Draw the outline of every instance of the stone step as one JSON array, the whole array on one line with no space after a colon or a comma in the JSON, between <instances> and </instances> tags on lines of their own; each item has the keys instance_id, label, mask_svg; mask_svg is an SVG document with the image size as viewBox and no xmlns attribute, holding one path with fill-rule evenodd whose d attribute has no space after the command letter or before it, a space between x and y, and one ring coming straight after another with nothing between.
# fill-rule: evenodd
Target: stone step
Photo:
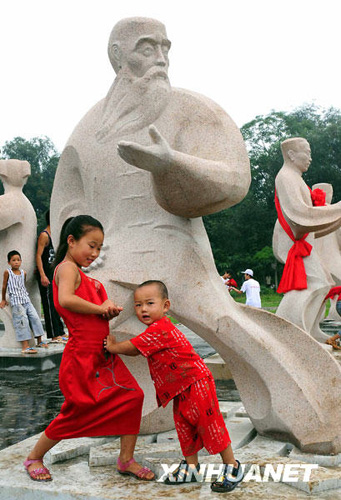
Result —
<instances>
[{"instance_id":1,"label":"stone step","mask_svg":"<svg viewBox=\"0 0 341 500\"><path fill-rule=\"evenodd\" d=\"M228 367L225 362L218 353L216 353L204 359L204 361L211 372L215 380L228 380L233 378L231 373Z\"/></svg>"},{"instance_id":2,"label":"stone step","mask_svg":"<svg viewBox=\"0 0 341 500\"><path fill-rule=\"evenodd\" d=\"M37 354L21 354L21 348L6 348L4 347L0 348L0 372L43 372L50 370L59 366L61 361L62 355L64 348L64 344L55 344L46 348L37 348Z\"/></svg>"}]
</instances>

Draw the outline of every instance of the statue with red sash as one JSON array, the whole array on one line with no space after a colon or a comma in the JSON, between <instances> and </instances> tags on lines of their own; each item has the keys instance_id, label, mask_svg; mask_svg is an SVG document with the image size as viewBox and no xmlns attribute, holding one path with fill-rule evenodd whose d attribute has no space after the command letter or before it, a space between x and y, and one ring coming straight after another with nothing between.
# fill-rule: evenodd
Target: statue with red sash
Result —
<instances>
[{"instance_id":1,"label":"statue with red sash","mask_svg":"<svg viewBox=\"0 0 341 500\"><path fill-rule=\"evenodd\" d=\"M302 174L308 170L311 162L311 152L309 144L304 138L292 138L284 141L281 145L284 163L275 180L275 200L278 217L274 230L273 239L273 248L276 258L285 265L282 278L277 291L285 294L277 310L277 315L292 322L311 334L317 340L324 341L327 337L319 328L320 311L326 295L334 283L330 273L314 247L315 238L324 236L338 229L341 225L341 202L334 204L325 204L325 193L319 189L312 191L302 179Z\"/></svg>"}]
</instances>

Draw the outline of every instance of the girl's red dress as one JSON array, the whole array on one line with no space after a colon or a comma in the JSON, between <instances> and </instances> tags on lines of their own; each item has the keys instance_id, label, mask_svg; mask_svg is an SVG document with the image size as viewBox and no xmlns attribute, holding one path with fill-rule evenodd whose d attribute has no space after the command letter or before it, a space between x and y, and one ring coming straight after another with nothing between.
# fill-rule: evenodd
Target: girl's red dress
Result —
<instances>
[{"instance_id":1,"label":"girl's red dress","mask_svg":"<svg viewBox=\"0 0 341 500\"><path fill-rule=\"evenodd\" d=\"M58 296L58 287L53 280L54 303L57 311L63 319L69 331L69 339L64 350L59 373L60 388L65 398L59 414L50 424L45 431L48 438L54 440L83 437L111 435L138 434L140 425L143 399L143 392L121 359L116 355L109 355L107 360L103 347L103 340L109 333L109 323L99 315L75 313L67 310L59 305ZM107 294L102 284L98 281L88 277L80 269L81 283L75 292L76 295L90 302L100 305L107 299Z\"/></svg>"}]
</instances>

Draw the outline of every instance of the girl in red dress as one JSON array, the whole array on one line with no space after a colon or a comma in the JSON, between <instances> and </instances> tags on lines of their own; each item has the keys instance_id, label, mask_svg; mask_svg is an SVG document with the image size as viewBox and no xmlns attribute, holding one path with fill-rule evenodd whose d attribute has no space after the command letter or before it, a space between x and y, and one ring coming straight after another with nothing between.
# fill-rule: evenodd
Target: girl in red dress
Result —
<instances>
[{"instance_id":1,"label":"girl in red dress","mask_svg":"<svg viewBox=\"0 0 341 500\"><path fill-rule=\"evenodd\" d=\"M146 480L154 479L153 472L139 464L132 458L140 425L143 399L143 392L120 358L116 355L106 358L103 346L103 341L109 333L108 321L119 314L122 309L109 300L103 286L99 281L89 278L81 271L81 267L88 267L99 255L104 239L103 227L98 220L86 215L81 215L68 220L62 228L60 244L56 254L56 268L53 283L54 302L56 309L65 322L69 332L69 339L65 347L60 367L59 376L60 388L65 398L59 414L46 429L23 464L32 480L48 482L52 479L50 473L43 463L43 458L46 452L63 439L94 436L119 435L121 439L121 448L118 463L118 472Z\"/></svg>"}]
</instances>

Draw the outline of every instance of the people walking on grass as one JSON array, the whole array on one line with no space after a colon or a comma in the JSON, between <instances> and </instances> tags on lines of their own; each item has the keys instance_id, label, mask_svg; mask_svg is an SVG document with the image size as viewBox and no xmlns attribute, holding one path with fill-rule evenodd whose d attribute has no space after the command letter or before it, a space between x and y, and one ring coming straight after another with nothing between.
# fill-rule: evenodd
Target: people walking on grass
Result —
<instances>
[{"instance_id":1,"label":"people walking on grass","mask_svg":"<svg viewBox=\"0 0 341 500\"><path fill-rule=\"evenodd\" d=\"M230 287L239 294L246 293L246 304L254 307L261 308L260 285L258 281L253 278L253 274L254 274L252 269L247 269L242 272L245 280L240 290L234 287Z\"/></svg>"},{"instance_id":2,"label":"people walking on grass","mask_svg":"<svg viewBox=\"0 0 341 500\"><path fill-rule=\"evenodd\" d=\"M16 335L16 340L21 343L22 349L22 354L37 354L37 350L29 346L29 342L32 338L31 328L37 341L36 347L47 348L48 344L42 340L44 333L43 326L36 310L31 302L30 298L25 285L26 279L26 272L20 269L22 262L20 252L13 250L7 254L8 269L4 271L2 290L2 299L0 303L0 308L5 308L8 304L6 297L7 292L9 296L9 301L11 308L13 325Z\"/></svg>"},{"instance_id":3,"label":"people walking on grass","mask_svg":"<svg viewBox=\"0 0 341 500\"><path fill-rule=\"evenodd\" d=\"M178 484L197 481L200 468L198 460L198 451L205 447L210 454L220 453L223 461L222 470L217 479L211 485L212 491L223 492L231 491L242 481L243 472L239 461L235 459L231 445L231 441L219 408L213 376L203 361L186 338L172 323L166 316L170 306L167 289L163 282L151 280L143 283L137 287L134 297L136 316L147 328L145 332L132 339L117 343L114 335L108 335L105 341L105 349L112 354L123 354L134 356L141 354L147 358L150 371L155 387L158 405L165 407L173 399L174 421L184 458L180 463L177 469L166 478L165 484Z\"/></svg>"},{"instance_id":4,"label":"people walking on grass","mask_svg":"<svg viewBox=\"0 0 341 500\"><path fill-rule=\"evenodd\" d=\"M120 435L121 447L118 462L118 469L120 473L144 480L154 480L154 475L151 470L138 464L133 457L137 436L139 432L144 394L139 385L119 357L107 357L102 345L109 332L109 320L118 315L123 309L109 300L102 284L98 281L87 276L82 272L81 267L87 267L98 257L103 244L104 234L102 224L91 216L81 215L71 219L64 229L56 255L56 267L53 282L54 303L57 311L63 319L69 331L69 339L64 350L59 373L60 388L65 398L59 414L49 425L43 433L23 464L32 480L39 481L49 481L53 478L43 463L43 456L62 439L84 437Z\"/></svg>"}]
</instances>

